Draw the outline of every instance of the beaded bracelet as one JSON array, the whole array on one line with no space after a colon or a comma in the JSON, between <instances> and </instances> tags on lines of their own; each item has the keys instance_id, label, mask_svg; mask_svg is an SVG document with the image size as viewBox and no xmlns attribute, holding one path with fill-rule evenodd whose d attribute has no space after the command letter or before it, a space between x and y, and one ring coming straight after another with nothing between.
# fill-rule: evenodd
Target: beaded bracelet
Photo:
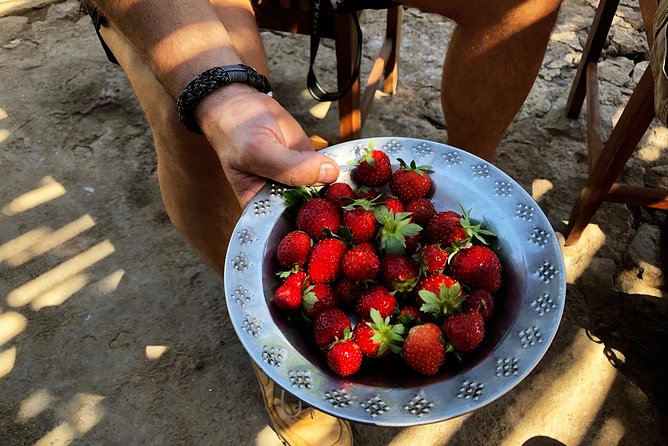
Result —
<instances>
[{"instance_id":1,"label":"beaded bracelet","mask_svg":"<svg viewBox=\"0 0 668 446\"><path fill-rule=\"evenodd\" d=\"M184 89L178 99L176 109L178 118L185 128L194 133L203 134L197 123L194 116L194 111L196 107L201 100L215 89L234 83L244 83L255 88L261 92L272 96L272 90L268 80L265 76L259 73L252 67L242 64L235 64L216 67L208 69L199 75L188 84Z\"/></svg>"}]
</instances>

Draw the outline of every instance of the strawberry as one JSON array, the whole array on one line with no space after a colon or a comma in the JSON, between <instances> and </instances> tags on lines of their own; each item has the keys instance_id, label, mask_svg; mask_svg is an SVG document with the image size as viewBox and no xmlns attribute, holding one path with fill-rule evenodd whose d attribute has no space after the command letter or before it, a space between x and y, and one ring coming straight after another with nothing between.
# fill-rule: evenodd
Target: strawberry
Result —
<instances>
[{"instance_id":1,"label":"strawberry","mask_svg":"<svg viewBox=\"0 0 668 446\"><path fill-rule=\"evenodd\" d=\"M303 309L307 316L312 318L325 309L338 307L339 301L331 286L325 283L316 283L304 289L301 301Z\"/></svg>"},{"instance_id":2,"label":"strawberry","mask_svg":"<svg viewBox=\"0 0 668 446\"><path fill-rule=\"evenodd\" d=\"M277 275L283 279L283 284L290 286L295 287L301 290L308 285L310 281L306 273L302 268L296 266L292 269L287 271L279 272Z\"/></svg>"},{"instance_id":3,"label":"strawberry","mask_svg":"<svg viewBox=\"0 0 668 446\"><path fill-rule=\"evenodd\" d=\"M403 212L396 214L388 210L386 206L380 205L374 212L376 218L380 225L378 232L378 236L380 239L380 250L386 254L404 254L406 251L406 238L410 236L416 236L422 229L420 226L410 222L410 214Z\"/></svg>"},{"instance_id":4,"label":"strawberry","mask_svg":"<svg viewBox=\"0 0 668 446\"><path fill-rule=\"evenodd\" d=\"M342 338L346 329L351 330L351 323L349 318L342 310L335 308L330 308L324 310L317 315L313 322L313 336L316 343L319 347L323 348L335 341L338 338Z\"/></svg>"},{"instance_id":5,"label":"strawberry","mask_svg":"<svg viewBox=\"0 0 668 446\"><path fill-rule=\"evenodd\" d=\"M431 180L427 172L432 167L427 165L419 166L419 168L413 160L409 166L401 159L397 159L400 163L400 168L393 173L390 183L390 188L393 194L405 202L412 199L425 197L431 188Z\"/></svg>"},{"instance_id":6,"label":"strawberry","mask_svg":"<svg viewBox=\"0 0 668 446\"><path fill-rule=\"evenodd\" d=\"M446 337L452 344L455 349L464 353L472 351L482 343L484 336L484 321L482 316L478 311L472 310L454 314L448 317L445 321L443 328Z\"/></svg>"},{"instance_id":7,"label":"strawberry","mask_svg":"<svg viewBox=\"0 0 668 446\"><path fill-rule=\"evenodd\" d=\"M436 213L434 205L432 201L424 197L422 198L415 198L406 203L405 211L412 213L411 217L413 222L421 226L425 227L428 222Z\"/></svg>"},{"instance_id":8,"label":"strawberry","mask_svg":"<svg viewBox=\"0 0 668 446\"><path fill-rule=\"evenodd\" d=\"M357 324L353 332L354 341L358 344L364 356L377 357L383 357L392 353L398 353L401 349L399 345L403 340L404 327L400 324L390 324L390 317L381 318L379 311L375 309L370 310L371 321L363 321Z\"/></svg>"},{"instance_id":9,"label":"strawberry","mask_svg":"<svg viewBox=\"0 0 668 446\"><path fill-rule=\"evenodd\" d=\"M409 235L405 236L405 252L407 255L411 255L415 253L419 248L422 242L422 236L420 232L413 235Z\"/></svg>"},{"instance_id":10,"label":"strawberry","mask_svg":"<svg viewBox=\"0 0 668 446\"><path fill-rule=\"evenodd\" d=\"M294 265L302 266L306 263L312 244L311 237L305 232L296 230L290 232L281 239L277 248L277 257L280 264L285 267L291 267Z\"/></svg>"},{"instance_id":11,"label":"strawberry","mask_svg":"<svg viewBox=\"0 0 668 446\"><path fill-rule=\"evenodd\" d=\"M353 375L361 368L363 356L359 346L356 343L349 339L337 341L329 347L326 353L327 364L336 374L342 377Z\"/></svg>"},{"instance_id":12,"label":"strawberry","mask_svg":"<svg viewBox=\"0 0 668 446\"><path fill-rule=\"evenodd\" d=\"M380 199L380 203L384 204L387 209L393 213L397 214L401 212L405 212L405 208L402 201L396 197L392 196L387 196Z\"/></svg>"},{"instance_id":13,"label":"strawberry","mask_svg":"<svg viewBox=\"0 0 668 446\"><path fill-rule=\"evenodd\" d=\"M323 230L328 230L335 234L339 229L341 219L339 211L335 205L323 198L313 198L302 205L298 212L296 220L296 224L299 229L305 232L315 240L320 240L326 237Z\"/></svg>"},{"instance_id":14,"label":"strawberry","mask_svg":"<svg viewBox=\"0 0 668 446\"><path fill-rule=\"evenodd\" d=\"M411 327L417 324L421 321L421 315L420 311L416 308L408 305L401 308L396 318L396 321L401 324L405 327Z\"/></svg>"},{"instance_id":15,"label":"strawberry","mask_svg":"<svg viewBox=\"0 0 668 446\"><path fill-rule=\"evenodd\" d=\"M428 277L421 280L417 287L418 301L422 303L419 310L425 313L431 314L437 318L450 314L460 308L464 297L461 291L461 287L459 283L451 277L441 274L436 274Z\"/></svg>"},{"instance_id":16,"label":"strawberry","mask_svg":"<svg viewBox=\"0 0 668 446\"><path fill-rule=\"evenodd\" d=\"M354 281L361 281L372 280L376 278L380 272L381 264L380 260L373 247L370 243L364 243L347 251L343 257L342 264L342 270L345 277Z\"/></svg>"},{"instance_id":17,"label":"strawberry","mask_svg":"<svg viewBox=\"0 0 668 446\"><path fill-rule=\"evenodd\" d=\"M418 270L414 261L407 257L397 254L388 254L381 260L381 275L383 282L388 289L392 291L397 291L403 293L408 293L414 289L418 281Z\"/></svg>"},{"instance_id":18,"label":"strawberry","mask_svg":"<svg viewBox=\"0 0 668 446\"><path fill-rule=\"evenodd\" d=\"M424 247L412 257L418 263L420 274L425 276L442 273L446 266L449 255L449 253L436 244L429 244Z\"/></svg>"},{"instance_id":19,"label":"strawberry","mask_svg":"<svg viewBox=\"0 0 668 446\"><path fill-rule=\"evenodd\" d=\"M396 307L396 299L386 288L381 285L375 285L363 292L356 304L356 312L360 320L371 320L370 311L374 308L379 311L381 317L384 318L392 315Z\"/></svg>"},{"instance_id":20,"label":"strawberry","mask_svg":"<svg viewBox=\"0 0 668 446\"><path fill-rule=\"evenodd\" d=\"M331 184L326 187L324 194L324 198L331 202L333 204L338 207L343 206L348 204L355 199L355 193L350 185L346 183L341 182L337 182Z\"/></svg>"},{"instance_id":21,"label":"strawberry","mask_svg":"<svg viewBox=\"0 0 668 446\"><path fill-rule=\"evenodd\" d=\"M484 246L476 245L458 251L454 256L448 270L450 275L467 286L472 289L481 288L493 294L501 287L502 280L501 275L501 263L497 255L490 249Z\"/></svg>"},{"instance_id":22,"label":"strawberry","mask_svg":"<svg viewBox=\"0 0 668 446\"><path fill-rule=\"evenodd\" d=\"M373 200L378 198L382 196L382 193L376 189L364 186L357 189L356 194L356 198L361 199Z\"/></svg>"},{"instance_id":23,"label":"strawberry","mask_svg":"<svg viewBox=\"0 0 668 446\"><path fill-rule=\"evenodd\" d=\"M283 284L278 287L271 298L271 302L279 309L285 311L291 311L300 308L302 301L302 296L301 289L293 286Z\"/></svg>"},{"instance_id":24,"label":"strawberry","mask_svg":"<svg viewBox=\"0 0 668 446\"><path fill-rule=\"evenodd\" d=\"M453 244L462 243L466 240L466 232L460 222L462 216L455 211L449 210L436 213L429 221L425 228L424 235L427 242L433 244L438 244L449 247Z\"/></svg>"},{"instance_id":25,"label":"strawberry","mask_svg":"<svg viewBox=\"0 0 668 446\"><path fill-rule=\"evenodd\" d=\"M345 277L343 277L336 282L334 288L337 296L342 303L347 304L352 303L356 303L359 298L361 294L361 290L357 284L353 281Z\"/></svg>"},{"instance_id":26,"label":"strawberry","mask_svg":"<svg viewBox=\"0 0 668 446\"><path fill-rule=\"evenodd\" d=\"M426 375L435 375L445 360L446 349L444 343L443 335L440 328L436 325L432 323L426 323L421 325L417 325L411 328L405 339L401 353L404 360L409 367L421 374Z\"/></svg>"},{"instance_id":27,"label":"strawberry","mask_svg":"<svg viewBox=\"0 0 668 446\"><path fill-rule=\"evenodd\" d=\"M467 211L462 208L461 214L451 210L438 213L430 220L425 229L425 234L426 240L430 243L439 243L444 246L452 246L450 245L463 246L471 242L474 238L482 243L487 244L486 239L482 236L496 236L493 232L482 228L482 223L473 224L470 219L470 214L471 210Z\"/></svg>"},{"instance_id":28,"label":"strawberry","mask_svg":"<svg viewBox=\"0 0 668 446\"><path fill-rule=\"evenodd\" d=\"M341 268L341 262L346 250L346 246L341 240L334 238L327 238L316 243L312 250L308 261L307 268L308 274L312 282L317 283L328 283L336 281L340 274Z\"/></svg>"},{"instance_id":29,"label":"strawberry","mask_svg":"<svg viewBox=\"0 0 668 446\"><path fill-rule=\"evenodd\" d=\"M344 211L342 219L342 223L345 227L349 228L352 234L352 243L357 244L371 240L376 234L378 223L374 215L373 209L375 208L376 204L374 200L358 199L344 207Z\"/></svg>"},{"instance_id":30,"label":"strawberry","mask_svg":"<svg viewBox=\"0 0 668 446\"><path fill-rule=\"evenodd\" d=\"M492 316L494 308L494 300L492 295L487 291L483 289L474 289L464 301L462 307L464 311L469 310L475 310L479 311L485 321L488 321Z\"/></svg>"},{"instance_id":31,"label":"strawberry","mask_svg":"<svg viewBox=\"0 0 668 446\"><path fill-rule=\"evenodd\" d=\"M392 178L392 167L389 157L383 152L379 150L374 150L372 143L366 149L364 155L357 161L357 165L352 170L351 175L354 181L360 185L377 187L386 184Z\"/></svg>"}]
</instances>

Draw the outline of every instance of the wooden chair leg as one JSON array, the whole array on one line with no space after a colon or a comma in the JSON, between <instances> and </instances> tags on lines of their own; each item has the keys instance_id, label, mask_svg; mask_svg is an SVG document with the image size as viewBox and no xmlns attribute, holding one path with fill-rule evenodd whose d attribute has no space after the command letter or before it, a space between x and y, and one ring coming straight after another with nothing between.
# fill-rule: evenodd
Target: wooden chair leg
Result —
<instances>
[{"instance_id":1,"label":"wooden chair leg","mask_svg":"<svg viewBox=\"0 0 668 446\"><path fill-rule=\"evenodd\" d=\"M354 68L357 46L355 27L352 17L348 14L336 13L335 21L336 25L336 38L335 42L337 63L337 84L339 89L344 88L348 83ZM341 142L361 137L362 119L360 107L360 82L359 75L350 89L339 101L339 125Z\"/></svg>"},{"instance_id":2,"label":"wooden chair leg","mask_svg":"<svg viewBox=\"0 0 668 446\"><path fill-rule=\"evenodd\" d=\"M570 118L576 118L579 114L582 108L586 92L586 75L587 67L590 62L596 63L599 58L606 39L609 32L612 21L619 4L619 0L600 0L588 37L571 89L567 105L567 116Z\"/></svg>"},{"instance_id":3,"label":"wooden chair leg","mask_svg":"<svg viewBox=\"0 0 668 446\"><path fill-rule=\"evenodd\" d=\"M403 17L403 6L391 8L387 11L387 20L386 35L385 39L392 42L392 48L384 69L384 77L383 92L390 94L395 94L398 81L398 65L400 49L401 28Z\"/></svg>"},{"instance_id":4,"label":"wooden chair leg","mask_svg":"<svg viewBox=\"0 0 668 446\"><path fill-rule=\"evenodd\" d=\"M588 179L581 190L578 198L571 212L565 233L566 245L575 244L580 237L582 232L607 196L615 181L622 172L627 161L634 151L655 116L653 101L653 81L651 69L647 68L630 98L601 153L590 172Z\"/></svg>"}]
</instances>

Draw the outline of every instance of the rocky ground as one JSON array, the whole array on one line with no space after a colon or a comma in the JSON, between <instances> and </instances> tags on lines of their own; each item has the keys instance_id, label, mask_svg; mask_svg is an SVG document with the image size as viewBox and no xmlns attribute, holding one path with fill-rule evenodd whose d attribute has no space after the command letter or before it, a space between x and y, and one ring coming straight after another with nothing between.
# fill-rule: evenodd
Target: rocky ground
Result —
<instances>
[{"instance_id":1,"label":"rocky ground","mask_svg":"<svg viewBox=\"0 0 668 446\"><path fill-rule=\"evenodd\" d=\"M160 202L150 133L123 73L107 62L89 22L74 0L0 0L0 212L0 445L275 444L250 365L228 319L221 282L188 247L171 226ZM405 429L353 425L357 444L428 445L508 444L664 445L668 415L665 360L668 342L668 315L660 241L666 213L604 203L577 245L564 248L568 280L566 311L551 349L535 370L511 392L472 414L440 423ZM526 103L504 139L496 163L533 195L557 231L561 230L587 173L584 119L568 120L564 106L596 4L593 0L565 0L540 75ZM400 86L395 96L378 96L363 136L398 135L446 142L447 131L438 102L442 58L453 23L409 8L403 28ZM622 0L600 68L604 130L608 132L647 64L646 41L636 2ZM336 107L326 112L304 93L308 39L264 32L277 97L312 132L336 132ZM668 129L655 123L630 162L622 180L635 184L668 185ZM380 44L382 13L366 14L364 71L368 71L374 50Z\"/></svg>"}]
</instances>

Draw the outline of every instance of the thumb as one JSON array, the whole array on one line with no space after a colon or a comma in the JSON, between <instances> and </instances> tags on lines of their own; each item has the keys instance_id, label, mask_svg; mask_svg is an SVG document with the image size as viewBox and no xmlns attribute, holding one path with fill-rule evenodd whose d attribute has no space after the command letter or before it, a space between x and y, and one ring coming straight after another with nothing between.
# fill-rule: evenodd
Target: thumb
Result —
<instances>
[{"instance_id":1,"label":"thumb","mask_svg":"<svg viewBox=\"0 0 668 446\"><path fill-rule=\"evenodd\" d=\"M248 166L243 166L246 171L262 177L268 178L292 186L301 186L330 183L337 180L339 173L339 167L330 157L317 152L292 150L277 142L263 145L261 149L254 150L250 157L251 161Z\"/></svg>"}]
</instances>

